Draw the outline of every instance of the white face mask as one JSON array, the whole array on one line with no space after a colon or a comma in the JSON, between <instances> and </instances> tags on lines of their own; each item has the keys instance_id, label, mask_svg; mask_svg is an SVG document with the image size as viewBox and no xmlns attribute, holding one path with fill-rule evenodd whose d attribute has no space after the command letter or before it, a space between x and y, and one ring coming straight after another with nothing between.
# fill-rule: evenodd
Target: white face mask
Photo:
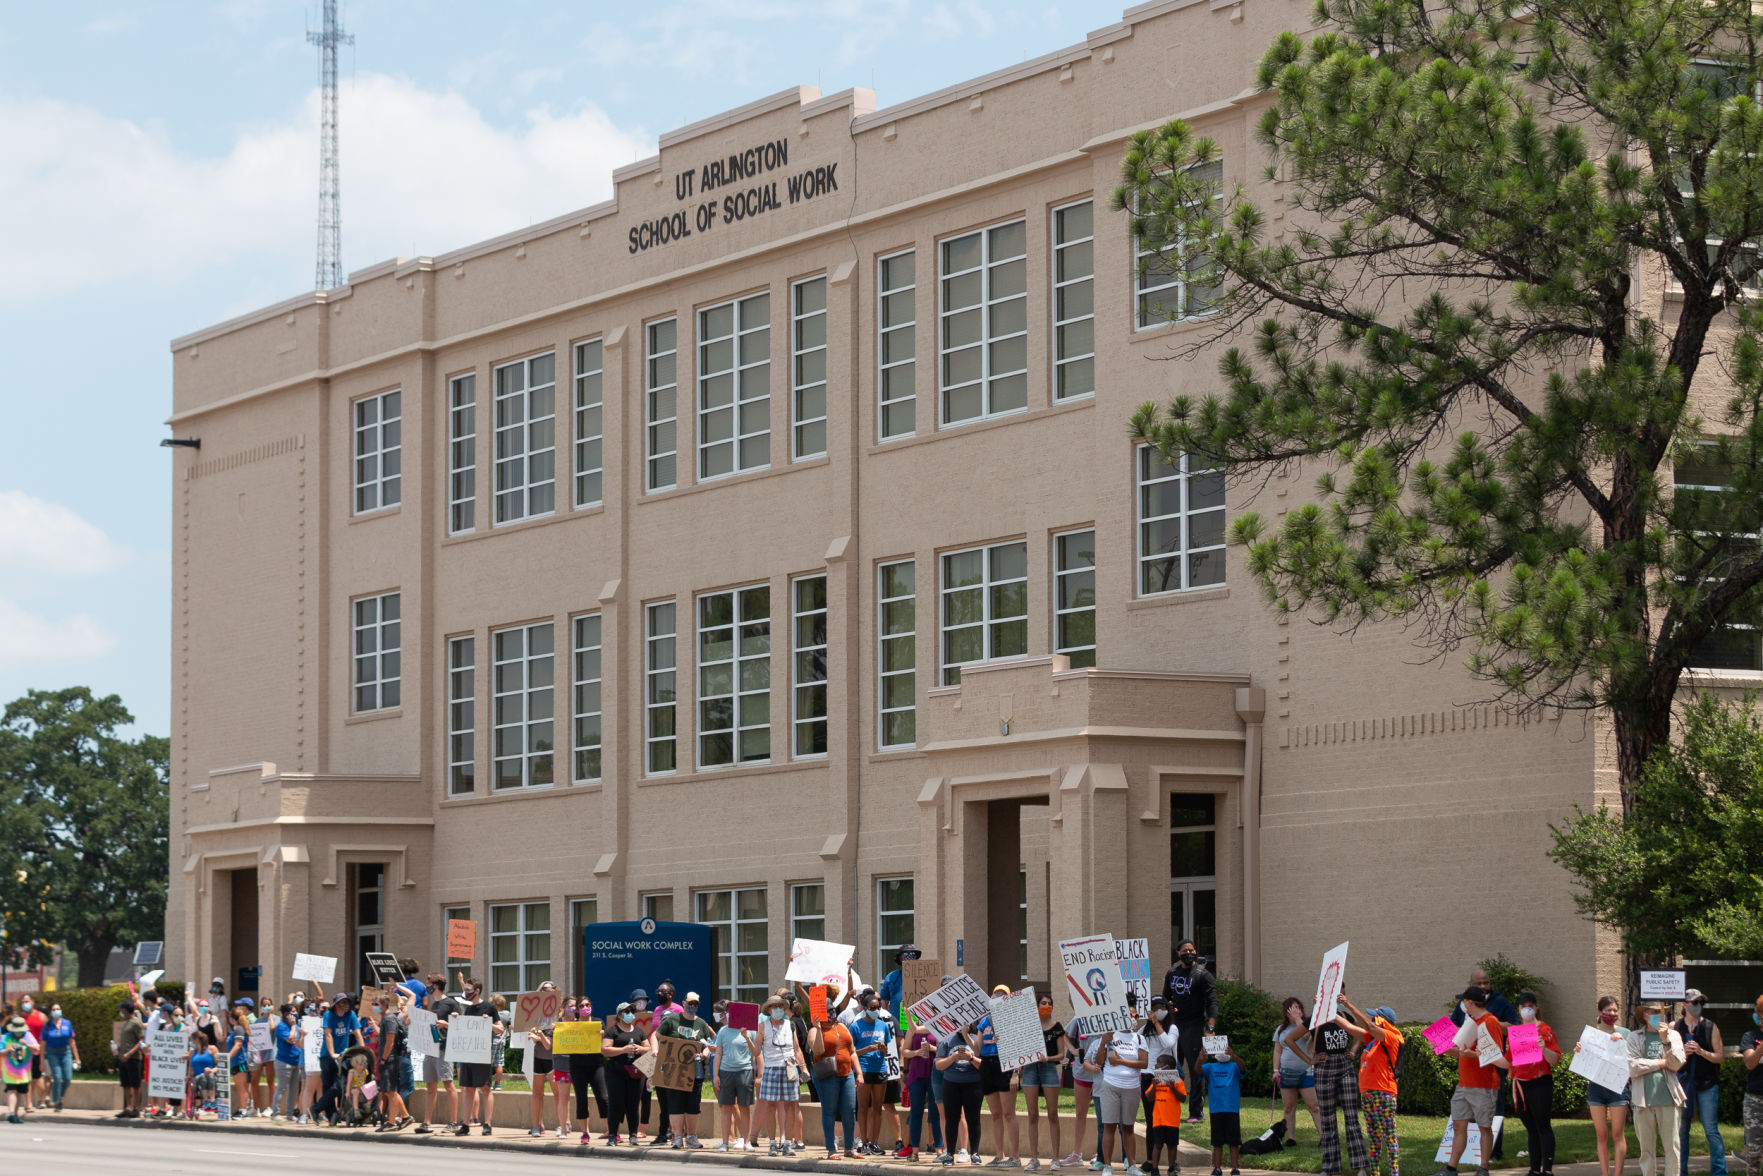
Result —
<instances>
[{"instance_id":1,"label":"white face mask","mask_svg":"<svg viewBox=\"0 0 1763 1176\"><path fill-rule=\"evenodd\" d=\"M1468 1006L1466 1001L1459 1001L1459 1011L1466 1016L1468 1015Z\"/></svg>"},{"instance_id":2,"label":"white face mask","mask_svg":"<svg viewBox=\"0 0 1763 1176\"><path fill-rule=\"evenodd\" d=\"M1519 1011L1522 1020L1528 1023L1536 1020L1537 1012L1535 1008L1530 1006L1522 1006Z\"/></svg>"},{"instance_id":3,"label":"white face mask","mask_svg":"<svg viewBox=\"0 0 1763 1176\"><path fill-rule=\"evenodd\" d=\"M714 1014L715 1023L722 1024L725 1020L725 1014L720 1012Z\"/></svg>"}]
</instances>

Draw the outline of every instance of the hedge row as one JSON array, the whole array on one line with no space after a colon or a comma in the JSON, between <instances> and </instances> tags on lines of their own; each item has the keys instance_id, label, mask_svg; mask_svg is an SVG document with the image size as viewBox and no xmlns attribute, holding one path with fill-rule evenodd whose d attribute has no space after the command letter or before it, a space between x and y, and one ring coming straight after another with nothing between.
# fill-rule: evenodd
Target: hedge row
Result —
<instances>
[{"instance_id":1,"label":"hedge row","mask_svg":"<svg viewBox=\"0 0 1763 1176\"><path fill-rule=\"evenodd\" d=\"M113 985L107 987L62 989L29 994L37 1008L46 1012L51 1005L58 1003L74 1027L83 1073L115 1073L116 1060L109 1046L118 1006L131 997L126 985ZM157 984L156 989L164 997L181 1003L186 985L180 980ZM12 997L15 1006L24 999L24 993Z\"/></svg>"}]
</instances>

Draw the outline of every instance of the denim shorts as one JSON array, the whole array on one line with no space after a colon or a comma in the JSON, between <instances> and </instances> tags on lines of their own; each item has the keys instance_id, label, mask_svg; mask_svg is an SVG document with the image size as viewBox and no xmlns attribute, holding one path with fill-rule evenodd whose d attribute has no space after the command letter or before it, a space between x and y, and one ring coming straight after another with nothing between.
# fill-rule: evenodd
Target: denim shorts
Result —
<instances>
[{"instance_id":1,"label":"denim shorts","mask_svg":"<svg viewBox=\"0 0 1763 1176\"><path fill-rule=\"evenodd\" d=\"M1289 1071L1281 1070L1279 1074L1281 1089L1299 1090L1316 1087L1315 1075L1309 1071Z\"/></svg>"},{"instance_id":2,"label":"denim shorts","mask_svg":"<svg viewBox=\"0 0 1763 1176\"><path fill-rule=\"evenodd\" d=\"M1061 1084L1059 1064L1051 1061L1040 1061L1026 1064L1020 1068L1019 1087L1059 1088Z\"/></svg>"},{"instance_id":3,"label":"denim shorts","mask_svg":"<svg viewBox=\"0 0 1763 1176\"><path fill-rule=\"evenodd\" d=\"M1630 1095L1626 1089L1619 1092L1588 1081L1586 1086L1588 1106L1617 1107L1627 1107L1630 1103Z\"/></svg>"}]
</instances>

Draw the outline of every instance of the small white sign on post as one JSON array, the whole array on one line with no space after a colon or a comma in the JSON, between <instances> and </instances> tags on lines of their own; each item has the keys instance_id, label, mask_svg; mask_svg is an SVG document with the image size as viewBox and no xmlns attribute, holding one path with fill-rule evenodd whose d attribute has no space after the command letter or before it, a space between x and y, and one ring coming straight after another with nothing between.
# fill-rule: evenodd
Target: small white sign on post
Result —
<instances>
[{"instance_id":1,"label":"small white sign on post","mask_svg":"<svg viewBox=\"0 0 1763 1176\"><path fill-rule=\"evenodd\" d=\"M942 1037L952 1033L988 1014L992 1009L984 992L971 977L964 973L909 1008L913 1021Z\"/></svg>"},{"instance_id":2,"label":"small white sign on post","mask_svg":"<svg viewBox=\"0 0 1763 1176\"><path fill-rule=\"evenodd\" d=\"M1314 1030L1337 1015L1336 1005L1343 986L1349 943L1345 942L1329 950L1324 956L1309 1027Z\"/></svg>"},{"instance_id":3,"label":"small white sign on post","mask_svg":"<svg viewBox=\"0 0 1763 1176\"><path fill-rule=\"evenodd\" d=\"M1006 1072L1020 1070L1024 1065L1046 1060L1045 1040L1039 1019L1037 997L1031 985L1016 994L989 999L990 1017L996 1041L1000 1068Z\"/></svg>"},{"instance_id":4,"label":"small white sign on post","mask_svg":"<svg viewBox=\"0 0 1763 1176\"><path fill-rule=\"evenodd\" d=\"M444 1057L448 1062L489 1064L492 1059L492 1019L486 1016L456 1016L450 1019Z\"/></svg>"},{"instance_id":5,"label":"small white sign on post","mask_svg":"<svg viewBox=\"0 0 1763 1176\"><path fill-rule=\"evenodd\" d=\"M150 1059L147 1098L183 1099L185 1095L189 1038L182 1030L155 1030L149 1037L148 1049Z\"/></svg>"},{"instance_id":6,"label":"small white sign on post","mask_svg":"<svg viewBox=\"0 0 1763 1176\"><path fill-rule=\"evenodd\" d=\"M793 941L785 979L809 985L829 985L844 988L856 948L851 945L801 938Z\"/></svg>"},{"instance_id":7,"label":"small white sign on post","mask_svg":"<svg viewBox=\"0 0 1763 1176\"><path fill-rule=\"evenodd\" d=\"M1684 999L1686 988L1686 973L1682 970L1654 970L1640 972L1640 998L1646 1000L1680 1001Z\"/></svg>"},{"instance_id":8,"label":"small white sign on post","mask_svg":"<svg viewBox=\"0 0 1763 1176\"><path fill-rule=\"evenodd\" d=\"M431 1011L420 1009L411 1009L408 1018L407 1045L410 1053L417 1057L439 1057L440 1050L436 1037L437 1016Z\"/></svg>"},{"instance_id":9,"label":"small white sign on post","mask_svg":"<svg viewBox=\"0 0 1763 1176\"><path fill-rule=\"evenodd\" d=\"M1460 1167L1467 1166L1478 1168L1485 1166L1480 1125L1470 1121L1468 1142L1460 1162ZM1454 1138L1454 1123L1448 1123L1434 1161L1449 1164ZM1504 1118L1497 1115L1492 1122L1492 1134L1497 1139L1502 1131Z\"/></svg>"},{"instance_id":10,"label":"small white sign on post","mask_svg":"<svg viewBox=\"0 0 1763 1176\"><path fill-rule=\"evenodd\" d=\"M1059 946L1079 1033L1086 1038L1110 1032L1131 1032L1133 1019L1126 1006L1126 991L1119 967L1116 943L1111 935L1099 935L1061 942Z\"/></svg>"},{"instance_id":11,"label":"small white sign on post","mask_svg":"<svg viewBox=\"0 0 1763 1176\"><path fill-rule=\"evenodd\" d=\"M326 984L333 982L337 961L336 957L327 957L304 953L296 953L292 974L292 978L298 981L314 981Z\"/></svg>"}]
</instances>

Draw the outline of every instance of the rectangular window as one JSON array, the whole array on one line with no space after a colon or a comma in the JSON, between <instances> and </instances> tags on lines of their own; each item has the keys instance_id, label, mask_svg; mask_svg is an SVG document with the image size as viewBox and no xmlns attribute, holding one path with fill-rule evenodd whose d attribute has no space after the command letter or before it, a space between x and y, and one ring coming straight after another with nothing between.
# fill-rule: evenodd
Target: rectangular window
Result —
<instances>
[{"instance_id":1,"label":"rectangular window","mask_svg":"<svg viewBox=\"0 0 1763 1176\"><path fill-rule=\"evenodd\" d=\"M395 505L401 501L401 393L395 390L355 400L353 407L355 465L354 470L354 513L360 515Z\"/></svg>"},{"instance_id":2,"label":"rectangular window","mask_svg":"<svg viewBox=\"0 0 1763 1176\"><path fill-rule=\"evenodd\" d=\"M942 558L942 684L959 684L962 665L1024 655L1027 647L1027 589L1026 542L1016 542L945 554Z\"/></svg>"},{"instance_id":3,"label":"rectangular window","mask_svg":"<svg viewBox=\"0 0 1763 1176\"><path fill-rule=\"evenodd\" d=\"M496 791L553 784L554 725L553 720L554 624L546 622L492 631L493 717L493 786Z\"/></svg>"},{"instance_id":4,"label":"rectangular window","mask_svg":"<svg viewBox=\"0 0 1763 1176\"><path fill-rule=\"evenodd\" d=\"M475 791L475 637L466 636L451 639L448 644L448 749L449 795L465 795Z\"/></svg>"},{"instance_id":5,"label":"rectangular window","mask_svg":"<svg viewBox=\"0 0 1763 1176\"><path fill-rule=\"evenodd\" d=\"M444 946L448 941L447 926L450 921L471 921L471 906L453 906L443 908L440 941ZM455 957L448 955L448 972L453 970L452 966L456 964L468 969L474 961L469 957Z\"/></svg>"},{"instance_id":6,"label":"rectangular window","mask_svg":"<svg viewBox=\"0 0 1763 1176\"><path fill-rule=\"evenodd\" d=\"M555 389L554 354L549 352L495 368L495 520L498 525L549 515L555 510Z\"/></svg>"},{"instance_id":7,"label":"rectangular window","mask_svg":"<svg viewBox=\"0 0 1763 1176\"><path fill-rule=\"evenodd\" d=\"M574 506L580 508L600 505L603 499L603 341L596 339L576 344L574 350Z\"/></svg>"},{"instance_id":8,"label":"rectangular window","mask_svg":"<svg viewBox=\"0 0 1763 1176\"><path fill-rule=\"evenodd\" d=\"M940 247L941 345L940 383L942 425L950 425L1023 410L1027 404L1027 364L1026 221L1019 220L944 241Z\"/></svg>"},{"instance_id":9,"label":"rectangular window","mask_svg":"<svg viewBox=\"0 0 1763 1176\"><path fill-rule=\"evenodd\" d=\"M1225 583L1225 506L1223 473L1206 465L1203 459L1183 453L1174 467L1149 445L1138 447L1139 584L1141 596Z\"/></svg>"},{"instance_id":10,"label":"rectangular window","mask_svg":"<svg viewBox=\"0 0 1763 1176\"><path fill-rule=\"evenodd\" d=\"M1053 263L1054 377L1053 398L1057 401L1088 395L1095 392L1093 258L1093 203L1088 200L1053 209Z\"/></svg>"},{"instance_id":11,"label":"rectangular window","mask_svg":"<svg viewBox=\"0 0 1763 1176\"><path fill-rule=\"evenodd\" d=\"M1093 667L1096 663L1095 612L1095 531L1087 530L1055 535L1054 652L1069 656L1071 668Z\"/></svg>"},{"instance_id":12,"label":"rectangular window","mask_svg":"<svg viewBox=\"0 0 1763 1176\"><path fill-rule=\"evenodd\" d=\"M647 488L651 491L671 489L677 482L677 321L671 318L646 325L645 389Z\"/></svg>"},{"instance_id":13,"label":"rectangular window","mask_svg":"<svg viewBox=\"0 0 1763 1176\"><path fill-rule=\"evenodd\" d=\"M661 922L671 922L674 918L674 897L672 892L657 892L642 895L643 916Z\"/></svg>"},{"instance_id":14,"label":"rectangular window","mask_svg":"<svg viewBox=\"0 0 1763 1176\"><path fill-rule=\"evenodd\" d=\"M1733 470L1719 460L1718 452L1712 445L1695 445L1674 468L1673 523L1679 532L1698 534L1708 540L1746 552L1756 549L1759 535L1732 529L1740 515ZM1692 649L1688 663L1694 669L1720 671L1763 671L1763 610L1730 613ZM1716 588L1720 579L1711 577L1706 586Z\"/></svg>"},{"instance_id":15,"label":"rectangular window","mask_svg":"<svg viewBox=\"0 0 1763 1176\"><path fill-rule=\"evenodd\" d=\"M585 964L584 935L586 929L598 923L597 898L575 899L570 902L570 936L567 948L569 963L570 985L568 991L578 994L585 992L586 978L582 970Z\"/></svg>"},{"instance_id":16,"label":"rectangular window","mask_svg":"<svg viewBox=\"0 0 1763 1176\"><path fill-rule=\"evenodd\" d=\"M354 710L358 713L398 707L401 699L401 654L400 593L392 593L361 598L353 601L354 623Z\"/></svg>"},{"instance_id":17,"label":"rectangular window","mask_svg":"<svg viewBox=\"0 0 1763 1176\"><path fill-rule=\"evenodd\" d=\"M695 893L696 921L712 928L715 971L713 981L717 994L738 1001L762 1003L768 996L768 935L767 896L763 887L731 890L702 891Z\"/></svg>"},{"instance_id":18,"label":"rectangular window","mask_svg":"<svg viewBox=\"0 0 1763 1176\"><path fill-rule=\"evenodd\" d=\"M466 533L475 530L476 406L475 372L454 378L450 382L449 437L449 530L452 535Z\"/></svg>"},{"instance_id":19,"label":"rectangular window","mask_svg":"<svg viewBox=\"0 0 1763 1176\"><path fill-rule=\"evenodd\" d=\"M1140 330L1166 322L1202 316L1214 309L1222 289L1215 283L1199 284L1189 279L1203 273L1209 263L1205 244L1178 239L1160 252L1145 247L1135 238L1134 286L1136 302L1136 325ZM1193 167L1194 176L1207 186L1209 203L1222 200L1222 162L1214 161Z\"/></svg>"},{"instance_id":20,"label":"rectangular window","mask_svg":"<svg viewBox=\"0 0 1763 1176\"><path fill-rule=\"evenodd\" d=\"M646 773L650 775L668 774L676 770L676 605L671 602L650 604L647 608L646 646Z\"/></svg>"},{"instance_id":21,"label":"rectangular window","mask_svg":"<svg viewBox=\"0 0 1763 1176\"><path fill-rule=\"evenodd\" d=\"M698 597L698 643L699 767L708 767L768 760L770 753L770 587L762 585Z\"/></svg>"},{"instance_id":22,"label":"rectangular window","mask_svg":"<svg viewBox=\"0 0 1763 1176\"><path fill-rule=\"evenodd\" d=\"M827 668L828 636L827 578L820 575L796 579L792 585L793 629L793 755L798 758L823 756L827 754L828 683Z\"/></svg>"},{"instance_id":23,"label":"rectangular window","mask_svg":"<svg viewBox=\"0 0 1763 1176\"><path fill-rule=\"evenodd\" d=\"M825 896L824 883L805 883L791 885L791 939L803 938L821 940L826 939Z\"/></svg>"},{"instance_id":24,"label":"rectangular window","mask_svg":"<svg viewBox=\"0 0 1763 1176\"><path fill-rule=\"evenodd\" d=\"M766 468L769 464L769 417L770 344L769 295L762 293L701 310L698 315L699 479L704 480Z\"/></svg>"},{"instance_id":25,"label":"rectangular window","mask_svg":"<svg viewBox=\"0 0 1763 1176\"><path fill-rule=\"evenodd\" d=\"M915 252L910 250L878 260L878 319L879 341L878 402L880 414L880 439L887 440L910 436L915 432Z\"/></svg>"},{"instance_id":26,"label":"rectangular window","mask_svg":"<svg viewBox=\"0 0 1763 1176\"><path fill-rule=\"evenodd\" d=\"M915 745L915 704L916 682L915 665L915 563L909 560L880 566L878 587L879 743L881 748L908 747Z\"/></svg>"},{"instance_id":27,"label":"rectangular window","mask_svg":"<svg viewBox=\"0 0 1763 1176\"><path fill-rule=\"evenodd\" d=\"M1170 798L1171 944L1192 938L1202 959L1210 963L1217 955L1216 842L1217 838L1216 795L1201 793L1171 793Z\"/></svg>"},{"instance_id":28,"label":"rectangular window","mask_svg":"<svg viewBox=\"0 0 1763 1176\"><path fill-rule=\"evenodd\" d=\"M490 974L488 980L490 990L510 994L529 992L551 978L550 908L547 902L532 902L489 906L490 933L489 944Z\"/></svg>"},{"instance_id":29,"label":"rectangular window","mask_svg":"<svg viewBox=\"0 0 1763 1176\"><path fill-rule=\"evenodd\" d=\"M574 618L573 695L574 737L574 780L578 782L599 781L602 777L602 617L598 613Z\"/></svg>"},{"instance_id":30,"label":"rectangular window","mask_svg":"<svg viewBox=\"0 0 1763 1176\"><path fill-rule=\"evenodd\" d=\"M876 879L877 943L877 971L884 974L892 969L895 952L915 939L914 879L910 877Z\"/></svg>"},{"instance_id":31,"label":"rectangular window","mask_svg":"<svg viewBox=\"0 0 1763 1176\"><path fill-rule=\"evenodd\" d=\"M798 459L824 455L826 451L827 401L827 345L826 278L818 277L796 283L792 288L791 323L793 458Z\"/></svg>"}]
</instances>

